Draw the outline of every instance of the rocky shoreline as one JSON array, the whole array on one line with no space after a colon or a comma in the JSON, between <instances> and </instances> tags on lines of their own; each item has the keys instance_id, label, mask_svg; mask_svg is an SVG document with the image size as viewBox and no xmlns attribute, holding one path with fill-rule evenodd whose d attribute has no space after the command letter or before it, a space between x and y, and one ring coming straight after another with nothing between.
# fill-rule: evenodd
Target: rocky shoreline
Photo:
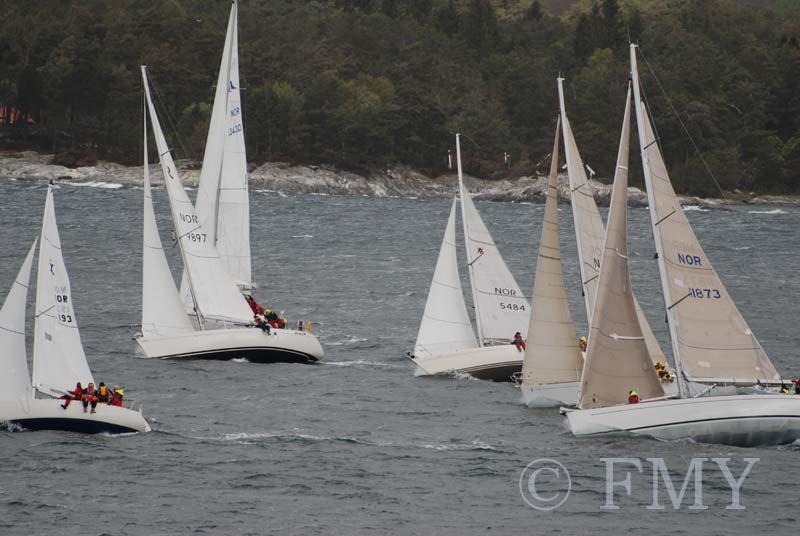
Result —
<instances>
[{"instance_id":1,"label":"rocky shoreline","mask_svg":"<svg viewBox=\"0 0 800 536\"><path fill-rule=\"evenodd\" d=\"M292 193L386 197L423 197L442 198L454 195L457 188L457 177L452 173L431 177L404 166L395 166L364 176L323 166L298 166L277 162L272 162L250 167L250 189ZM5 179L103 184L107 187L142 187L142 167L124 165L102 161L92 166L71 168L51 163L53 156L29 151L0 153L0 180ZM479 200L544 203L547 178L542 176L524 176L500 180L485 180L465 175L466 186ZM683 205L716 206L739 203L777 205L800 205L800 198L789 196L739 196L735 199L703 199L695 197L681 197ZM199 163L180 159L177 163L185 186L196 186L199 179ZM610 185L592 180L595 191L595 197L599 205L607 207L610 197ZM633 187L628 190L629 206L638 207L647 206L646 193ZM559 199L568 203L570 194L566 174L559 176ZM151 164L151 175L156 186L162 182L160 166Z\"/></svg>"}]
</instances>

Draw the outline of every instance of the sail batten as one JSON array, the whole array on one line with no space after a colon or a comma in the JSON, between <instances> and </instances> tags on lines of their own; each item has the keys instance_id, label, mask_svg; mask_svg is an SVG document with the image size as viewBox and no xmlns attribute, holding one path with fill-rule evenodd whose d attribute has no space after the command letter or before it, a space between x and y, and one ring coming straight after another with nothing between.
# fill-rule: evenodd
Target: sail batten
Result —
<instances>
[{"instance_id":1,"label":"sail batten","mask_svg":"<svg viewBox=\"0 0 800 536\"><path fill-rule=\"evenodd\" d=\"M478 347L464 299L458 270L455 232L456 222L456 201L454 198L425 307L414 350L414 357L426 357L450 353Z\"/></svg>"},{"instance_id":2,"label":"sail batten","mask_svg":"<svg viewBox=\"0 0 800 536\"><path fill-rule=\"evenodd\" d=\"M775 383L780 381L780 376L728 293L695 235L683 210L670 180L650 119L641 99L636 61L636 46L632 44L630 54L641 153L652 225L658 256L664 298L676 362L679 371L687 380L710 383L709 379L727 378L729 383L742 384Z\"/></svg>"},{"instance_id":3,"label":"sail batten","mask_svg":"<svg viewBox=\"0 0 800 536\"><path fill-rule=\"evenodd\" d=\"M527 343L523 364L522 383L536 385L574 382L579 381L583 361L570 312L565 290L558 232L558 170L560 127L560 118L557 124L553 149L548 189L535 274Z\"/></svg>"},{"instance_id":4,"label":"sail batten","mask_svg":"<svg viewBox=\"0 0 800 536\"><path fill-rule=\"evenodd\" d=\"M614 181L597 287L597 294L590 329L585 366L581 382L579 408L585 409L612 406L626 403L629 391L634 388L643 399L654 399L665 395L651 361L635 305L628 267L627 234L627 197L631 94L629 87L627 98Z\"/></svg>"}]
</instances>

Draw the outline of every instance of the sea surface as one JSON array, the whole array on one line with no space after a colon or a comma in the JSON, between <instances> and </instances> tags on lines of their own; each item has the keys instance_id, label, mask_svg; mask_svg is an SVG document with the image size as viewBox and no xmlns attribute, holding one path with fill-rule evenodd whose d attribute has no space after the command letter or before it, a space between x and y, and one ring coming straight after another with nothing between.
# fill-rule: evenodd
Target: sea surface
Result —
<instances>
[{"instance_id":1,"label":"sea surface","mask_svg":"<svg viewBox=\"0 0 800 536\"><path fill-rule=\"evenodd\" d=\"M259 300L291 319L320 321L326 357L322 365L261 365L240 361L162 361L139 358L132 339L140 319L142 190L93 183L90 187L61 184L55 193L56 213L84 346L96 380L125 385L127 398L141 402L154 432L127 436L86 436L67 433L0 431L0 535L78 534L87 535L433 534L447 535L614 534L796 534L799 523L800 445L746 449L629 437L580 440L569 435L557 411L525 409L514 386L460 378L418 378L404 353L413 346L449 209L450 201L251 193L252 241ZM737 206L688 213L700 241L759 339L785 377L800 375L798 355L800 208ZM0 297L4 296L40 228L46 188L44 183L2 181L0 187ZM543 205L476 202L523 291L531 292ZM666 350L670 349L647 209L630 210L631 272L637 294ZM557 460L571 475L571 493L560 508L543 512L527 505L520 491L520 474L527 464L542 457ZM731 511L731 490L714 462L704 465L701 509L689 509L697 500L693 476L676 510L660 475L654 489L652 464L647 458L663 458L678 495L692 459L729 458L730 470L738 477L751 457L758 459L740 490L741 509ZM580 334L586 331L569 205L560 210L562 249L572 310ZM607 458L636 458L643 468L617 464L611 479L622 482L630 471L630 496L623 485L613 486L615 511L607 509ZM167 200L163 191L155 192L163 242L170 244ZM540 479L539 496L558 492L563 472ZM180 268L176 247L169 252L175 275ZM652 509L654 490L663 509Z\"/></svg>"}]
</instances>

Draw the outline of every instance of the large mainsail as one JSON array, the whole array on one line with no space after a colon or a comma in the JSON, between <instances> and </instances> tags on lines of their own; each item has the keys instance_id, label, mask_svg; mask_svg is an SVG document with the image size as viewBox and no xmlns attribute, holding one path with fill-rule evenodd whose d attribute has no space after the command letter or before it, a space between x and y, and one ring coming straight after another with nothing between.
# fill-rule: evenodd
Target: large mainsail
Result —
<instances>
[{"instance_id":1,"label":"large mainsail","mask_svg":"<svg viewBox=\"0 0 800 536\"><path fill-rule=\"evenodd\" d=\"M571 207L575 228L584 301L587 313L587 322L591 325L596 296L600 264L605 236L605 228L594 198L594 190L587 178L583 164L565 109L565 101L563 91L563 78L558 78L558 90L562 122L562 127L571 197ZM634 296L635 306L652 362L666 363L664 354L643 311Z\"/></svg>"},{"instance_id":2,"label":"large mainsail","mask_svg":"<svg viewBox=\"0 0 800 536\"><path fill-rule=\"evenodd\" d=\"M741 384L780 383L779 374L744 319L713 268L691 227L673 188L651 124L640 94L635 45L631 45L630 55L640 146L649 203L652 226L658 255L664 296L676 364L688 380L696 382Z\"/></svg>"},{"instance_id":3,"label":"large mainsail","mask_svg":"<svg viewBox=\"0 0 800 536\"><path fill-rule=\"evenodd\" d=\"M626 404L629 390L636 389L643 399L662 397L664 393L649 356L635 308L628 268L627 235L627 184L630 128L630 89L627 98L606 235L597 286L598 290L593 313L585 366L581 381L579 404L580 409Z\"/></svg>"},{"instance_id":4,"label":"large mainsail","mask_svg":"<svg viewBox=\"0 0 800 536\"><path fill-rule=\"evenodd\" d=\"M60 239L55 216L52 188L48 187L40 240L37 279L33 360L33 386L40 391L50 394L60 394L73 387L78 380L85 385L93 380L82 345L72 299L70 282L62 254Z\"/></svg>"},{"instance_id":5,"label":"large mainsail","mask_svg":"<svg viewBox=\"0 0 800 536\"><path fill-rule=\"evenodd\" d=\"M0 311L0 342L2 366L2 372L0 376L0 400L27 400L32 398L31 381L27 361L25 337L26 312L27 298L33 257L37 241L34 241L25 259Z\"/></svg>"},{"instance_id":6,"label":"large mainsail","mask_svg":"<svg viewBox=\"0 0 800 536\"><path fill-rule=\"evenodd\" d=\"M562 270L558 232L558 151L561 122L558 118L552 155L549 183L534 283L528 337L522 372L522 381L526 384L553 384L579 381L583 362L567 300Z\"/></svg>"},{"instance_id":7,"label":"large mainsail","mask_svg":"<svg viewBox=\"0 0 800 536\"><path fill-rule=\"evenodd\" d=\"M474 334L462 291L456 255L456 199L454 199L441 246L414 350L414 357L425 357L455 352L478 347L478 343Z\"/></svg>"},{"instance_id":8,"label":"large mainsail","mask_svg":"<svg viewBox=\"0 0 800 536\"><path fill-rule=\"evenodd\" d=\"M220 259L218 251L208 236L208 231L199 219L192 203L183 187L159 123L151 98L144 65L142 73L147 103L171 208L173 222L197 313L203 318L217 320L249 323L252 318L252 312Z\"/></svg>"},{"instance_id":9,"label":"large mainsail","mask_svg":"<svg viewBox=\"0 0 800 536\"><path fill-rule=\"evenodd\" d=\"M147 134L147 111L145 108L143 117L144 133L144 173L143 232L143 276L142 299L142 319L141 330L144 337L166 336L192 332L194 329L189 318L186 314L171 273L159 234L153 206L149 169Z\"/></svg>"},{"instance_id":10,"label":"large mainsail","mask_svg":"<svg viewBox=\"0 0 800 536\"><path fill-rule=\"evenodd\" d=\"M464 227L464 236L478 333L480 343L506 342L513 338L516 331L526 337L529 318L529 305L502 257L493 239L464 186L461 161L460 140L457 134L456 141L459 189Z\"/></svg>"}]
</instances>

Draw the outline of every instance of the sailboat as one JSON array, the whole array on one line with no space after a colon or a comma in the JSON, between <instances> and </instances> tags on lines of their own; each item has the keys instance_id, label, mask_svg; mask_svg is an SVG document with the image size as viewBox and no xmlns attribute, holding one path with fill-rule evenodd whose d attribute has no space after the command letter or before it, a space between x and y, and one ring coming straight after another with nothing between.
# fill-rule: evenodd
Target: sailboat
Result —
<instances>
[{"instance_id":1,"label":"sailboat","mask_svg":"<svg viewBox=\"0 0 800 536\"><path fill-rule=\"evenodd\" d=\"M522 371L520 387L524 403L530 407L555 407L575 404L583 365L583 358L571 316L565 291L558 232L558 165L561 122L560 116L556 128L547 195L535 276L527 344Z\"/></svg>"},{"instance_id":2,"label":"sailboat","mask_svg":"<svg viewBox=\"0 0 800 536\"><path fill-rule=\"evenodd\" d=\"M94 381L81 342L68 275L64 262L55 214L52 188L48 187L39 247L34 334L33 373L29 375L26 351L25 333L27 296L37 240L31 247L0 311L0 358L4 371L0 378L0 421L29 430L56 430L86 433L119 433L148 432L152 429L138 410L98 403L95 413L84 412L81 402L72 403L65 409L58 397L66 394L79 381L85 386Z\"/></svg>"},{"instance_id":3,"label":"sailboat","mask_svg":"<svg viewBox=\"0 0 800 536\"><path fill-rule=\"evenodd\" d=\"M607 320L605 324L593 324L581 386L578 411L565 411L570 428L576 436L626 432L669 440L688 438L703 442L749 446L790 443L800 438L800 397L778 394L769 389L784 382L724 287L694 233L674 191L651 123L641 97L635 45L630 46L632 84L641 153L662 288L677 374L679 398L664 398L631 319L631 301L619 298L625 293L622 267L625 225L615 183L595 312ZM641 403L625 404L629 388L638 391ZM750 391L743 394L728 394L732 389L741 390L746 388Z\"/></svg>"},{"instance_id":4,"label":"sailboat","mask_svg":"<svg viewBox=\"0 0 800 536\"><path fill-rule=\"evenodd\" d=\"M277 329L266 332L254 328L252 311L209 236L208 230L200 219L182 184L162 131L151 97L146 70L143 65L142 76L145 90L146 110L144 114L144 185L143 289L142 330L136 340L145 355L152 358L188 357L214 359L245 358L252 362L290 362L313 363L323 358L323 351L317 337L304 331ZM171 209L172 219L191 294L197 329L187 315L172 277L157 229L151 194L147 148L147 120L148 116L152 126Z\"/></svg>"},{"instance_id":5,"label":"sailboat","mask_svg":"<svg viewBox=\"0 0 800 536\"><path fill-rule=\"evenodd\" d=\"M452 373L467 373L477 378L498 381L511 381L513 375L521 370L523 355L511 342L516 331L526 337L530 306L504 261L493 239L464 186L460 144L460 135L456 134L456 151L460 201L468 269L478 336L474 333L463 296L457 262L455 237L456 203L454 199L412 357L417 367L415 375L428 375Z\"/></svg>"}]
</instances>

